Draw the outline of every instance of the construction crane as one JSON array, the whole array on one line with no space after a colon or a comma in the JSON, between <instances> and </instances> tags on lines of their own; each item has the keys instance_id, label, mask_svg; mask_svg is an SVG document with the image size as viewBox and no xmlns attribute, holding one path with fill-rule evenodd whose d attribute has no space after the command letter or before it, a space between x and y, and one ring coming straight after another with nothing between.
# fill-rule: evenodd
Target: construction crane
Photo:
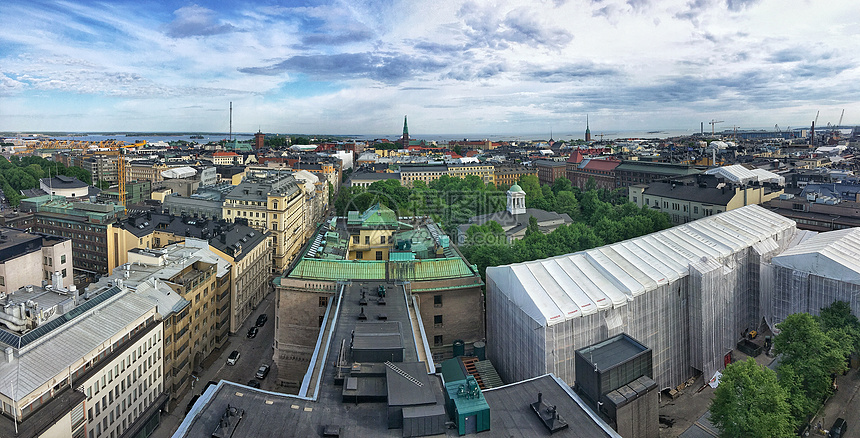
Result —
<instances>
[{"instance_id":1,"label":"construction crane","mask_svg":"<svg viewBox=\"0 0 860 438\"><path fill-rule=\"evenodd\" d=\"M715 131L714 130L716 124L720 123L724 123L724 121L717 121L714 119L712 119L709 123L712 127L712 136L713 136Z\"/></svg>"},{"instance_id":2,"label":"construction crane","mask_svg":"<svg viewBox=\"0 0 860 438\"><path fill-rule=\"evenodd\" d=\"M126 162L124 158L126 153L126 148L132 148L136 146L140 146L140 144L124 145L125 144L109 145L107 150L96 151L95 154L104 155L116 156L118 187L118 199L123 208L123 212L125 213L127 209L126 177Z\"/></svg>"}]
</instances>

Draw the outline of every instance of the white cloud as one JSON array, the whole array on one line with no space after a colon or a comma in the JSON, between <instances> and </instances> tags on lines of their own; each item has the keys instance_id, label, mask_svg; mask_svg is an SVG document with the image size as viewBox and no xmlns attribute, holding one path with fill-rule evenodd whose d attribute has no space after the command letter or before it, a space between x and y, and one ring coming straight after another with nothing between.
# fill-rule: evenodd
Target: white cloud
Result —
<instances>
[{"instance_id":1,"label":"white cloud","mask_svg":"<svg viewBox=\"0 0 860 438\"><path fill-rule=\"evenodd\" d=\"M222 109L230 99L240 106L247 129L292 132L385 132L405 114L410 114L415 132L544 132L546 125L579 124L586 112L625 127L658 129L694 126L716 114L749 127L806 124L817 108L860 115L856 85L860 72L853 48L860 44L860 34L853 20L854 3L843 0L829 3L827 8L814 8L799 0L641 0L501 1L491 5L476 1L443 2L424 0L406 2L337 0L312 6L181 6L58 3L43 5L17 0L0 4L0 15L13 17L0 32L0 108L11 98L33 103L45 93L71 102L55 102L56 111L47 110L40 127L62 122L88 130L98 114L100 126L113 121L130 130L223 129ZM22 117L2 118L0 129L19 129ZM125 116L117 119L108 114L121 108ZM87 95L87 105L70 103Z\"/></svg>"}]
</instances>

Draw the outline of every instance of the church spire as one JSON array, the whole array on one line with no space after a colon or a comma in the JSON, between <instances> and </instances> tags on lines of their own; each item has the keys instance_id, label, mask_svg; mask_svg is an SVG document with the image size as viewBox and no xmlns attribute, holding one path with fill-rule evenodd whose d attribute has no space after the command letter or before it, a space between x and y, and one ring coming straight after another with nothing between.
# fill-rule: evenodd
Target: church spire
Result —
<instances>
[{"instance_id":1,"label":"church spire","mask_svg":"<svg viewBox=\"0 0 860 438\"><path fill-rule=\"evenodd\" d=\"M591 135L588 118L588 113L587 115L587 127L585 133L585 140L586 142L590 142L591 140Z\"/></svg>"},{"instance_id":2,"label":"church spire","mask_svg":"<svg viewBox=\"0 0 860 438\"><path fill-rule=\"evenodd\" d=\"M405 148L409 146L409 135L407 121L407 117L405 114L404 116L403 134L402 137L403 147Z\"/></svg>"}]
</instances>

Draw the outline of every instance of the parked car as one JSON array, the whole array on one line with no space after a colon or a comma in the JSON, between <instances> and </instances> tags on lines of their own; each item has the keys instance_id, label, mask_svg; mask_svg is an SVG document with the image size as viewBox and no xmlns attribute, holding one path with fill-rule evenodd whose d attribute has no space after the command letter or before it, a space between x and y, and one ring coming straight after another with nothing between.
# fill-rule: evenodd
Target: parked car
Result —
<instances>
[{"instance_id":1,"label":"parked car","mask_svg":"<svg viewBox=\"0 0 860 438\"><path fill-rule=\"evenodd\" d=\"M269 371L270 367L270 365L266 364L262 365L261 365L256 374L255 377L262 380L266 377Z\"/></svg>"},{"instance_id":2,"label":"parked car","mask_svg":"<svg viewBox=\"0 0 860 438\"><path fill-rule=\"evenodd\" d=\"M259 381L251 379L247 384L247 386L259 389L261 386Z\"/></svg>"},{"instance_id":3,"label":"parked car","mask_svg":"<svg viewBox=\"0 0 860 438\"><path fill-rule=\"evenodd\" d=\"M845 435L847 427L846 421L842 418L837 418L832 427L830 428L828 436L830 438L843 438Z\"/></svg>"},{"instance_id":4,"label":"parked car","mask_svg":"<svg viewBox=\"0 0 860 438\"><path fill-rule=\"evenodd\" d=\"M259 330L259 328L255 326L249 329L247 334L247 338L252 339L250 338L255 338Z\"/></svg>"},{"instance_id":5,"label":"parked car","mask_svg":"<svg viewBox=\"0 0 860 438\"><path fill-rule=\"evenodd\" d=\"M240 356L240 354L238 350L233 350L228 357L227 362L228 365L235 365L238 360Z\"/></svg>"},{"instance_id":6,"label":"parked car","mask_svg":"<svg viewBox=\"0 0 860 438\"><path fill-rule=\"evenodd\" d=\"M256 321L256 327L263 327L266 322L268 318L266 314L260 314Z\"/></svg>"}]
</instances>

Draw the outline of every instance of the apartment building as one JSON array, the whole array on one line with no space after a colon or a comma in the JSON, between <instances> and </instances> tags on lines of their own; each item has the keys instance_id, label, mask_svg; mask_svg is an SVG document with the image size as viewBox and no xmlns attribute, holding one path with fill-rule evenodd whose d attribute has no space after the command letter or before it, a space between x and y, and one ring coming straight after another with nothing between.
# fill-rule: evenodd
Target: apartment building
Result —
<instances>
[{"instance_id":1,"label":"apartment building","mask_svg":"<svg viewBox=\"0 0 860 438\"><path fill-rule=\"evenodd\" d=\"M517 164L503 164L494 166L494 175L495 183L498 188L509 188L521 180L523 176L530 175L537 176L537 169Z\"/></svg>"},{"instance_id":2,"label":"apartment building","mask_svg":"<svg viewBox=\"0 0 860 438\"><path fill-rule=\"evenodd\" d=\"M0 417L0 436L31 437L108 437L133 436L146 427L150 430L159 424L159 411L166 407L167 398L163 380L163 330L156 303L125 288L114 286L94 289L86 295L89 299L84 302L72 285L69 289L56 286L49 289L29 286L5 297L9 304L1 311L4 326L0 326L0 344L5 350L5 357L0 362L0 398L4 415Z\"/></svg>"},{"instance_id":3,"label":"apartment building","mask_svg":"<svg viewBox=\"0 0 860 438\"><path fill-rule=\"evenodd\" d=\"M93 183L100 181L106 181L112 183L118 183L118 178L117 159L118 155L94 154L85 156L76 164L91 174Z\"/></svg>"},{"instance_id":4,"label":"apartment building","mask_svg":"<svg viewBox=\"0 0 860 438\"><path fill-rule=\"evenodd\" d=\"M128 252L128 262L115 270L112 275L101 278L94 287L120 286L133 290L139 295L158 303L159 313L164 321L164 354L163 359L165 392L169 393L170 400L180 400L191 387L192 372L214 351L226 342L229 327L230 265L207 249L184 244L174 244L162 249L133 249ZM220 312L225 306L227 311Z\"/></svg>"},{"instance_id":5,"label":"apartment building","mask_svg":"<svg viewBox=\"0 0 860 438\"><path fill-rule=\"evenodd\" d=\"M71 239L52 235L25 232L10 228L0 228L0 293L8 293L29 285L39 285L43 281L52 280L63 287L67 287L73 284L73 264L72 243ZM58 277L58 282L54 277L55 272Z\"/></svg>"},{"instance_id":6,"label":"apartment building","mask_svg":"<svg viewBox=\"0 0 860 438\"><path fill-rule=\"evenodd\" d=\"M113 264L118 267L129 262L128 251L135 249L159 249L182 241L188 247L201 248L201 254L208 255L206 249L226 263L229 275L218 275L218 319L226 325L231 333L235 333L248 317L254 307L258 306L269 290L268 280L272 270L272 256L271 233L262 233L242 224L188 217L178 217L155 213L142 213L131 216L112 229L112 238L117 242Z\"/></svg>"},{"instance_id":7,"label":"apartment building","mask_svg":"<svg viewBox=\"0 0 860 438\"><path fill-rule=\"evenodd\" d=\"M305 227L313 227L314 223L305 223L304 206L305 198L295 178L290 174L272 174L259 172L247 177L226 196L223 206L223 218L229 222L242 222L262 232L268 231L272 234L273 257L273 271L280 272L295 258L305 241L306 232Z\"/></svg>"},{"instance_id":8,"label":"apartment building","mask_svg":"<svg viewBox=\"0 0 860 438\"><path fill-rule=\"evenodd\" d=\"M537 160L534 165L537 171L538 178L541 185L552 185L556 179L565 177L567 165L564 161Z\"/></svg>"},{"instance_id":9,"label":"apartment building","mask_svg":"<svg viewBox=\"0 0 860 438\"><path fill-rule=\"evenodd\" d=\"M162 172L169 169L171 166L161 162L152 160L136 160L128 163L126 167L126 177L128 181L149 181L152 183L158 183L164 180Z\"/></svg>"},{"instance_id":10,"label":"apartment building","mask_svg":"<svg viewBox=\"0 0 860 438\"><path fill-rule=\"evenodd\" d=\"M589 185L589 181L593 181L595 189L607 189L611 190L616 188L617 180L615 173L615 168L621 164L621 161L613 158L603 158L599 159L591 158L584 158L579 165L574 166L569 160L567 164L567 177L571 182L573 186L585 190Z\"/></svg>"},{"instance_id":11,"label":"apartment building","mask_svg":"<svg viewBox=\"0 0 860 438\"><path fill-rule=\"evenodd\" d=\"M401 180L401 184L406 187L412 187L415 181L422 181L428 185L432 182L437 180L444 175L448 175L448 171L447 167L443 165L437 166L401 166L400 170Z\"/></svg>"},{"instance_id":12,"label":"apartment building","mask_svg":"<svg viewBox=\"0 0 860 438\"><path fill-rule=\"evenodd\" d=\"M484 184L496 184L494 173L494 166L490 164L476 163L466 163L462 164L448 164L448 176L464 179L468 176L477 176L482 180Z\"/></svg>"},{"instance_id":13,"label":"apartment building","mask_svg":"<svg viewBox=\"0 0 860 438\"><path fill-rule=\"evenodd\" d=\"M108 274L108 256L111 243L108 238L108 230L122 212L123 206L112 204L96 204L85 202L68 202L63 197L48 195L22 200L20 207L22 211L34 212L35 220L33 231L72 239L72 249L74 253L74 270L89 274Z\"/></svg>"},{"instance_id":14,"label":"apartment building","mask_svg":"<svg viewBox=\"0 0 860 438\"><path fill-rule=\"evenodd\" d=\"M728 183L714 175L693 175L686 178L651 183L650 185L636 185L629 188L628 196L630 201L640 207L647 206L668 214L672 223L676 225L682 224L705 217L739 208L747 205L758 204L777 198L784 192L782 186L765 183L740 184Z\"/></svg>"}]
</instances>

